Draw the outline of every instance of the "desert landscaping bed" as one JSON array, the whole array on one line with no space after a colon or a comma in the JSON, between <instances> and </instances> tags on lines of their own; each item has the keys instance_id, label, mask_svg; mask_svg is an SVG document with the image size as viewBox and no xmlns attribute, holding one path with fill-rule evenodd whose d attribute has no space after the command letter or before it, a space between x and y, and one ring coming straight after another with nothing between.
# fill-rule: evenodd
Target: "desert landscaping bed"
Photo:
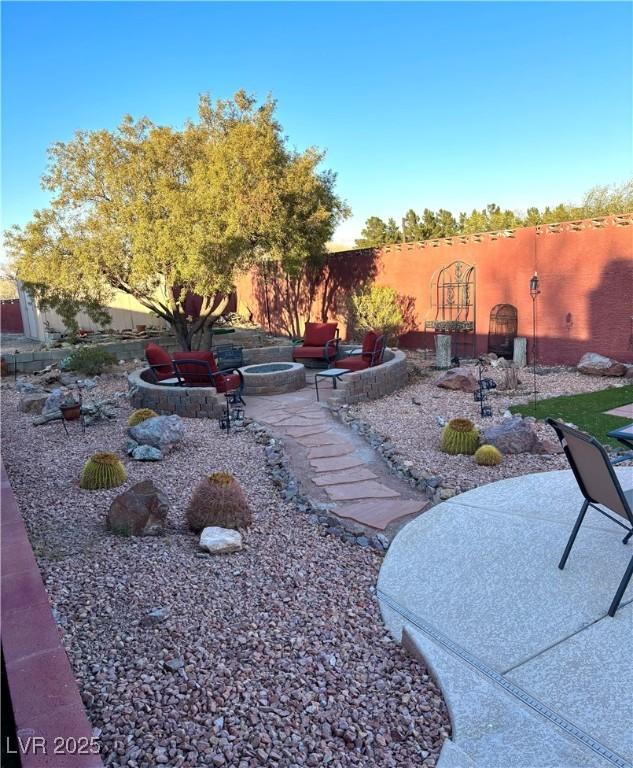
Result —
<instances>
[{"instance_id":1,"label":"desert landscaping bed","mask_svg":"<svg viewBox=\"0 0 633 768\"><path fill-rule=\"evenodd\" d=\"M567 469L568 465L563 455L524 453L504 456L503 462L497 466L478 466L472 456L462 455L453 456L439 451L440 437L443 425L452 418L470 418L479 429L502 423L511 406L531 402L532 369L523 369L520 373L521 387L510 393L499 388L491 390L488 402L492 407L493 418L481 418L479 403L475 402L472 393L439 388L435 383L443 374L427 366L423 371L423 376L403 389L379 400L365 402L353 408L353 414L369 424L374 430L388 438L403 460L411 462L414 467L430 476L436 476L441 485L459 492L502 479L534 472ZM564 395L598 391L610 387L631 387L631 379L588 376L569 368L538 369L537 382L538 400ZM540 438L555 443L553 431L541 421L537 421L534 428ZM502 369L485 368L485 375L502 384L504 377ZM472 366L472 373L477 377L477 368Z\"/></svg>"},{"instance_id":2,"label":"desert landscaping bed","mask_svg":"<svg viewBox=\"0 0 633 768\"><path fill-rule=\"evenodd\" d=\"M90 720L98 730L106 766L251 766L270 765L395 766L434 765L450 726L441 695L424 668L405 654L384 629L373 591L381 556L326 535L280 496L265 468L263 449L247 431L226 436L211 419L186 419L186 440L159 462L134 462L125 455L125 428L130 409L123 398L115 421L92 423L83 435L77 423L69 425L68 439L59 421L32 427L32 415L17 411L19 396L10 381L2 384L3 457ZM184 509L199 478L219 469L231 472L243 486L253 511L254 523L244 535L245 549L232 555L211 556L198 552L197 539L185 526ZM104 530L105 513L114 497L142 479L152 479L168 496L171 508L165 535L157 537L119 537ZM128 480L123 487L100 491L80 490L77 478L86 459L96 451L117 451L127 468ZM89 398L98 398L126 388L124 372L103 376ZM156 608L166 609L158 621L147 616Z\"/></svg>"}]
</instances>

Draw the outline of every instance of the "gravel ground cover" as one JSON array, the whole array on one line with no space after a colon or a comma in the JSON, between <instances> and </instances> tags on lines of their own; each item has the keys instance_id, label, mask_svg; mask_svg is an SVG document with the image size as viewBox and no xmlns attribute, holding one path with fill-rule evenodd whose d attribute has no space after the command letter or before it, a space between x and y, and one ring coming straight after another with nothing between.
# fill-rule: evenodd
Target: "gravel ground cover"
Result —
<instances>
[{"instance_id":1,"label":"gravel ground cover","mask_svg":"<svg viewBox=\"0 0 633 768\"><path fill-rule=\"evenodd\" d=\"M138 768L152 766L433 766L450 725L440 693L425 669L391 640L382 623L373 591L381 559L377 554L329 537L281 498L266 472L262 449L247 432L228 437L211 421L186 419L187 440L160 463L139 463L122 456L128 407L124 400L116 422L94 424L82 435L78 425L70 425L71 437L67 439L59 422L33 428L30 416L17 411L18 396L10 382L2 384L3 458L26 523L51 602L91 723L99 729L105 765ZM245 550L229 556L207 556L197 553L197 539L184 526L184 509L200 475L219 470L232 471L244 488L254 511L254 524L245 536ZM141 479L151 479L168 494L172 510L166 535L156 538L121 538L104 531L104 515L113 497ZM125 487L93 492L79 490L78 476L85 459L96 450L119 451L130 475ZM103 377L91 397L126 388L121 374ZM143 617L156 608L168 609L167 619L149 624Z\"/></svg>"},{"instance_id":2,"label":"gravel ground cover","mask_svg":"<svg viewBox=\"0 0 633 768\"><path fill-rule=\"evenodd\" d=\"M534 472L567 469L568 465L564 455L517 454L505 456L501 465L494 467L478 466L471 456L449 456L439 450L441 427L437 419L470 418L480 428L501 422L505 411L512 405L529 402L531 398L532 370L525 369L520 373L521 389L514 392L505 392L500 389L491 390L488 402L493 407L493 418L482 419L472 394L438 388L435 383L441 374L426 366L423 377L400 391L378 400L363 403L353 409L356 414L389 439L400 453L416 467L442 478L442 484L459 492L502 479ZM594 377L581 374L572 369L561 368L541 371L537 377L538 399L595 391L612 386L630 385L630 380ZM554 439L553 431L541 421L535 425L540 437ZM486 368L484 375L493 378L500 385L503 381L503 373L500 369Z\"/></svg>"}]
</instances>

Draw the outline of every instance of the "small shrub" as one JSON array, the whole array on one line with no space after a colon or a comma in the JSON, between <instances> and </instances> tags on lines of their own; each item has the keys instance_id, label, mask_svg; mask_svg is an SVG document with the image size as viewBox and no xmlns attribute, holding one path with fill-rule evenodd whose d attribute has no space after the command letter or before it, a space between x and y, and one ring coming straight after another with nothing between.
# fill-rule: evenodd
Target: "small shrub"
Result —
<instances>
[{"instance_id":1,"label":"small shrub","mask_svg":"<svg viewBox=\"0 0 633 768\"><path fill-rule=\"evenodd\" d=\"M475 460L478 465L485 466L495 466L500 464L503 459L503 455L494 445L484 444L477 449L474 455Z\"/></svg>"},{"instance_id":2,"label":"small shrub","mask_svg":"<svg viewBox=\"0 0 633 768\"><path fill-rule=\"evenodd\" d=\"M218 472L202 479L194 491L186 512L186 517L189 528L196 533L200 533L205 527L214 526L235 529L248 527L252 521L252 515L247 501L241 488L232 475L224 472Z\"/></svg>"},{"instance_id":3,"label":"small shrub","mask_svg":"<svg viewBox=\"0 0 633 768\"><path fill-rule=\"evenodd\" d=\"M106 489L122 485L127 479L127 474L123 465L117 455L112 453L101 452L93 455L86 463L82 471L80 478L80 488L89 490Z\"/></svg>"},{"instance_id":4,"label":"small shrub","mask_svg":"<svg viewBox=\"0 0 633 768\"><path fill-rule=\"evenodd\" d=\"M453 455L463 454L468 455L473 455L477 450L479 438L479 433L471 420L467 419L458 418L451 420L443 430L441 435L440 450L448 454Z\"/></svg>"},{"instance_id":5,"label":"small shrub","mask_svg":"<svg viewBox=\"0 0 633 768\"><path fill-rule=\"evenodd\" d=\"M368 330L382 331L386 336L388 341L393 342L405 322L401 304L401 297L392 287L373 285L369 289L353 294L349 300L349 321L355 332L363 333Z\"/></svg>"},{"instance_id":6,"label":"small shrub","mask_svg":"<svg viewBox=\"0 0 633 768\"><path fill-rule=\"evenodd\" d=\"M133 427L146 420L150 418L156 417L158 414L151 409L147 408L143 408L134 411L129 417L127 422L129 427Z\"/></svg>"},{"instance_id":7,"label":"small shrub","mask_svg":"<svg viewBox=\"0 0 633 768\"><path fill-rule=\"evenodd\" d=\"M92 376L100 374L107 368L117 363L117 358L111 353L99 346L86 346L74 351L68 356L65 369L79 372L84 375Z\"/></svg>"}]
</instances>

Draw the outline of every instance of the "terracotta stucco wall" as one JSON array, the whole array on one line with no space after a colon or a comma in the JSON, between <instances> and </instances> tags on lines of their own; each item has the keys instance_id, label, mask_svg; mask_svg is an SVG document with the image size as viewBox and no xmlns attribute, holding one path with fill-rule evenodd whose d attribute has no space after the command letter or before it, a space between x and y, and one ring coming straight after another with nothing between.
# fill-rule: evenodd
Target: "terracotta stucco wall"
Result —
<instances>
[{"instance_id":1,"label":"terracotta stucco wall","mask_svg":"<svg viewBox=\"0 0 633 768\"><path fill-rule=\"evenodd\" d=\"M541 293L537 300L537 357L543 363L576 363L584 352L593 351L633 362L633 214L597 220L519 229L505 233L493 233L391 246L375 250L369 264L366 250L330 254L326 270L338 276L340 286L334 288L334 300L327 306L327 314L333 317L341 312L345 295L354 281L350 276L391 286L403 295L411 297L415 318L413 330L403 335L401 345L409 347L432 346L432 336L424 332L424 321L435 316L430 300L432 276L437 270L457 260L475 265L477 352L487 351L490 309L499 302L513 304L518 309L518 334L532 338L532 302L529 291L529 280L536 269L539 274ZM267 321L260 281L252 274L243 276L238 285L239 306L249 309L264 326ZM320 319L322 289L321 285L312 304L311 319Z\"/></svg>"}]
</instances>

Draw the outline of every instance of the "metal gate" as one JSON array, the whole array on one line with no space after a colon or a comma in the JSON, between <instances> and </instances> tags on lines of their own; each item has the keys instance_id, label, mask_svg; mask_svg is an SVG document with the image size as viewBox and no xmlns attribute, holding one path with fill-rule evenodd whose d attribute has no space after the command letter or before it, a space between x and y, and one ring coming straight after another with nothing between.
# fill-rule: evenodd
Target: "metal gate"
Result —
<instances>
[{"instance_id":1,"label":"metal gate","mask_svg":"<svg viewBox=\"0 0 633 768\"><path fill-rule=\"evenodd\" d=\"M498 304L491 309L489 323L488 346L488 351L496 354L500 357L511 359L513 355L514 340L517 334L518 322L517 308L510 304Z\"/></svg>"},{"instance_id":2,"label":"metal gate","mask_svg":"<svg viewBox=\"0 0 633 768\"><path fill-rule=\"evenodd\" d=\"M475 357L476 337L475 329L476 301L475 267L461 261L456 261L436 271L431 280L431 311L433 318L425 321L425 329L440 334L449 334L453 336L453 354Z\"/></svg>"}]
</instances>

